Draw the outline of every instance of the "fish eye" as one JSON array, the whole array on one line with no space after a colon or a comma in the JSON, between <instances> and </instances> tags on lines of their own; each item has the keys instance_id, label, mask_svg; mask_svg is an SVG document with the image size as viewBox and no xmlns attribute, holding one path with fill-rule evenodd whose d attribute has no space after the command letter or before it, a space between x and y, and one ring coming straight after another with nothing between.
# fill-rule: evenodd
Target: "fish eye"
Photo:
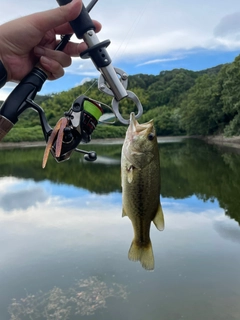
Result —
<instances>
[{"instance_id":1,"label":"fish eye","mask_svg":"<svg viewBox=\"0 0 240 320\"><path fill-rule=\"evenodd\" d=\"M151 141L154 139L155 135L152 133L151 132L148 136L148 140Z\"/></svg>"}]
</instances>

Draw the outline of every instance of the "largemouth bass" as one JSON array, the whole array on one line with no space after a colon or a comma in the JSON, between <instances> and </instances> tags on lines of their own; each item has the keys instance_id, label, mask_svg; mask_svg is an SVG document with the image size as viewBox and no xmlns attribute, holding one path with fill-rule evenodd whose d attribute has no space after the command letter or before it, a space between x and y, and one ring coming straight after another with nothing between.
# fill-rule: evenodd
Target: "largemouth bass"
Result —
<instances>
[{"instance_id":1,"label":"largemouth bass","mask_svg":"<svg viewBox=\"0 0 240 320\"><path fill-rule=\"evenodd\" d=\"M130 124L128 128L122 149L121 162L121 179L122 189L123 217L128 216L132 223L134 232L134 237L128 255L129 259L135 261L140 261L143 267L148 270L154 270L154 259L150 235L150 228L152 220L159 231L164 229L164 218L160 202L160 163L158 145L153 120L143 124L139 124L135 118L135 114L131 112L130 119Z\"/></svg>"}]
</instances>

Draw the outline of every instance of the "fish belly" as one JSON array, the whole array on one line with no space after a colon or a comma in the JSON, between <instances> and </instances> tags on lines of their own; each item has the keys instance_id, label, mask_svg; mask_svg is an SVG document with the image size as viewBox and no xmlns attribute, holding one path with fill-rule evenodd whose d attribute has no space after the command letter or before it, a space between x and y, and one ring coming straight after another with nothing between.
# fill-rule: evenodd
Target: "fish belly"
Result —
<instances>
[{"instance_id":1,"label":"fish belly","mask_svg":"<svg viewBox=\"0 0 240 320\"><path fill-rule=\"evenodd\" d=\"M126 165L122 169L122 186L123 208L125 214L129 217L133 224L136 235L138 238L142 238L150 233L148 229L148 233L145 226L147 226L149 230L151 221L153 220L157 212L160 201L160 176L158 167L152 163L142 169L133 169L133 177L130 183L128 177L129 173L128 170L129 164L125 161Z\"/></svg>"},{"instance_id":2,"label":"fish belly","mask_svg":"<svg viewBox=\"0 0 240 320\"><path fill-rule=\"evenodd\" d=\"M160 172L159 163L153 161L143 169L132 168L132 173L128 170L132 167L123 154L122 173L122 186L123 208L123 216L127 215L132 222L134 233L134 238L129 251L129 259L135 261L141 260L140 261L145 269L154 269L154 260L150 236L150 228L151 222L155 217L160 205Z\"/></svg>"}]
</instances>

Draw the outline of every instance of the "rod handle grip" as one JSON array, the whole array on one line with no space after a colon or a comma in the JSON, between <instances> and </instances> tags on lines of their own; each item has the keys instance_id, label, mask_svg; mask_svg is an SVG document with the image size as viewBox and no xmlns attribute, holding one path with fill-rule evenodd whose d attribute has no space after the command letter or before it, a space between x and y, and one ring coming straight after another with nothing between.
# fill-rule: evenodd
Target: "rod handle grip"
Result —
<instances>
[{"instance_id":1,"label":"rod handle grip","mask_svg":"<svg viewBox=\"0 0 240 320\"><path fill-rule=\"evenodd\" d=\"M90 17L88 12L83 3L82 5L82 9L78 17L74 20L70 22L70 24L72 28L78 39L82 39L84 34L88 31L90 30L94 30L95 32L95 27L91 18ZM57 0L57 1L60 6L65 5L71 2L73 0Z\"/></svg>"}]
</instances>

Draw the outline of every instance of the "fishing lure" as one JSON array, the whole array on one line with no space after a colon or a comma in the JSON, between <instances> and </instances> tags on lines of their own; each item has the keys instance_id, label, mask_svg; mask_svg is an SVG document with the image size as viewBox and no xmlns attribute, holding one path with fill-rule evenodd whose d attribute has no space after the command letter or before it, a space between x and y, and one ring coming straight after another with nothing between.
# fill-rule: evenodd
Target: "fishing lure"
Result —
<instances>
[{"instance_id":1,"label":"fishing lure","mask_svg":"<svg viewBox=\"0 0 240 320\"><path fill-rule=\"evenodd\" d=\"M88 152L76 148L80 142L87 143L91 141L91 134L96 127L100 117L104 113L100 103L84 95L76 98L71 107L57 123L55 127L51 128L46 118L44 111L39 105L34 102L36 95L41 89L48 76L46 72L38 64L15 88L3 104L0 110L0 141L12 128L18 120L19 115L29 108L31 108L38 112L45 140L47 144L46 147L43 162L43 167L45 167L49 152L59 162L69 159L72 151L77 151L85 154L85 159L89 161L96 161L96 153L93 151ZM83 4L81 12L77 18L69 23L78 39L83 39L88 48L80 54L81 59L86 59L90 58L100 74L98 82L98 89L109 96L113 97L111 105L113 112L118 120L124 124L129 124L129 119L123 118L119 110L119 102L126 98L132 100L136 106L138 111L135 117L137 119L143 114L143 109L140 101L136 95L131 91L127 90L128 82L128 75L123 70L113 67L111 59L106 49L110 43L110 39L100 42L95 32L95 27L89 15L89 13L98 0L92 0L86 8ZM62 51L65 47L72 35L64 35L55 50ZM73 0L56 0L60 6L67 4Z\"/></svg>"}]
</instances>

